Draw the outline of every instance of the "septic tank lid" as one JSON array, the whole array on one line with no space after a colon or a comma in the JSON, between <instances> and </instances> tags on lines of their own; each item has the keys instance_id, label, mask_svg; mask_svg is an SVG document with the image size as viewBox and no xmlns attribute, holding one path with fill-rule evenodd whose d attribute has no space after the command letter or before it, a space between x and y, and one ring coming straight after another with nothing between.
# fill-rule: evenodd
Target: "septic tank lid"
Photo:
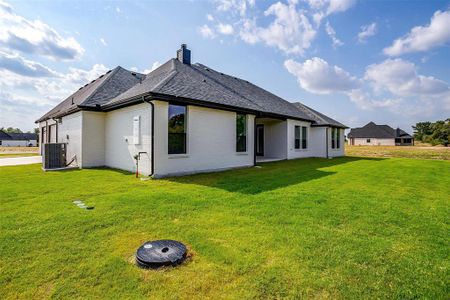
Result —
<instances>
[{"instance_id":1,"label":"septic tank lid","mask_svg":"<svg viewBox=\"0 0 450 300\"><path fill-rule=\"evenodd\" d=\"M175 266L183 262L187 254L187 250L186 246L182 243L174 240L158 240L154 241L149 241L145 243L137 250L136 257L136 261L139 266L145 268L157 268L163 266L171 265Z\"/></svg>"}]
</instances>

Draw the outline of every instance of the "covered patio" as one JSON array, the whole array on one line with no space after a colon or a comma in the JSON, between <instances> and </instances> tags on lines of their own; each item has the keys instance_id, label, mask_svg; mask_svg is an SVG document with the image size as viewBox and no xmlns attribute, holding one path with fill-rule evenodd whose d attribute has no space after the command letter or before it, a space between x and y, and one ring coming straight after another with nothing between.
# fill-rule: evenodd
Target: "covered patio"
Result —
<instances>
[{"instance_id":1,"label":"covered patio","mask_svg":"<svg viewBox=\"0 0 450 300\"><path fill-rule=\"evenodd\" d=\"M276 161L287 159L287 120L286 120L263 117L261 118L256 118L255 123L256 121L255 135L256 139L255 141L256 163Z\"/></svg>"}]
</instances>

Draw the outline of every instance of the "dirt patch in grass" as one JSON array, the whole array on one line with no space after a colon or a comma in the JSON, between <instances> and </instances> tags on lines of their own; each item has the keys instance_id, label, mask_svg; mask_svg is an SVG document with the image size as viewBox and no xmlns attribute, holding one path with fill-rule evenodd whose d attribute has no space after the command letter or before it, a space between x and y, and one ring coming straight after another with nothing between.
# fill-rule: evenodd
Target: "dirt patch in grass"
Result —
<instances>
[{"instance_id":1,"label":"dirt patch in grass","mask_svg":"<svg viewBox=\"0 0 450 300\"><path fill-rule=\"evenodd\" d=\"M436 146L345 146L345 152L347 156L372 157L381 157L386 158L390 157L409 158L422 159L445 160L450 160L450 147Z\"/></svg>"}]
</instances>

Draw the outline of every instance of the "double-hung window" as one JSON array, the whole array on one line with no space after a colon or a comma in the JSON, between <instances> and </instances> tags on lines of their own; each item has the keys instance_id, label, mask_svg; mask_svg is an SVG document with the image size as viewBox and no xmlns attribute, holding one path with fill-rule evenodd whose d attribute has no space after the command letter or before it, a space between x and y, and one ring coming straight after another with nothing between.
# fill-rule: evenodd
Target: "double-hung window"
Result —
<instances>
[{"instance_id":1,"label":"double-hung window","mask_svg":"<svg viewBox=\"0 0 450 300\"><path fill-rule=\"evenodd\" d=\"M236 152L246 152L247 150L247 118L246 114L237 113L236 118Z\"/></svg>"},{"instance_id":2,"label":"double-hung window","mask_svg":"<svg viewBox=\"0 0 450 300\"><path fill-rule=\"evenodd\" d=\"M307 127L303 126L302 127L302 146L301 144L302 149L307 149Z\"/></svg>"},{"instance_id":3,"label":"double-hung window","mask_svg":"<svg viewBox=\"0 0 450 300\"><path fill-rule=\"evenodd\" d=\"M336 128L333 127L331 130L331 148L334 149L336 148Z\"/></svg>"},{"instance_id":4,"label":"double-hung window","mask_svg":"<svg viewBox=\"0 0 450 300\"><path fill-rule=\"evenodd\" d=\"M308 137L307 136L307 127L303 126L295 126L294 129L294 148L297 149L307 149L307 141Z\"/></svg>"},{"instance_id":5,"label":"double-hung window","mask_svg":"<svg viewBox=\"0 0 450 300\"><path fill-rule=\"evenodd\" d=\"M332 149L339 149L340 147L340 129L338 128L332 128L331 133L331 145Z\"/></svg>"},{"instance_id":6,"label":"double-hung window","mask_svg":"<svg viewBox=\"0 0 450 300\"><path fill-rule=\"evenodd\" d=\"M300 126L295 126L295 149L300 149L301 135Z\"/></svg>"},{"instance_id":7,"label":"double-hung window","mask_svg":"<svg viewBox=\"0 0 450 300\"><path fill-rule=\"evenodd\" d=\"M336 128L336 148L339 149L340 147L340 129L338 128Z\"/></svg>"},{"instance_id":8,"label":"double-hung window","mask_svg":"<svg viewBox=\"0 0 450 300\"><path fill-rule=\"evenodd\" d=\"M176 105L169 104L168 121L168 154L186 154L186 125L187 117L186 119L187 110L186 106Z\"/></svg>"}]
</instances>

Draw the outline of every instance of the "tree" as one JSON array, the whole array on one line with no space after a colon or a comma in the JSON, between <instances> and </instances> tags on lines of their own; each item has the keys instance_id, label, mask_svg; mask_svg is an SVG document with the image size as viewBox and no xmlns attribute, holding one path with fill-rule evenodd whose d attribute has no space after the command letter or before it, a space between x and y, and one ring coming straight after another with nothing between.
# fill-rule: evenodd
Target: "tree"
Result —
<instances>
[{"instance_id":1,"label":"tree","mask_svg":"<svg viewBox=\"0 0 450 300\"><path fill-rule=\"evenodd\" d=\"M7 128L1 127L0 130L6 133L22 133L22 131L18 128L9 127Z\"/></svg>"},{"instance_id":2,"label":"tree","mask_svg":"<svg viewBox=\"0 0 450 300\"><path fill-rule=\"evenodd\" d=\"M450 117L444 121L440 120L433 123L431 122L420 122L415 125L417 126L412 126L414 130L414 136L416 140L433 144L431 145L436 145L440 144L446 146L450 146Z\"/></svg>"}]
</instances>

